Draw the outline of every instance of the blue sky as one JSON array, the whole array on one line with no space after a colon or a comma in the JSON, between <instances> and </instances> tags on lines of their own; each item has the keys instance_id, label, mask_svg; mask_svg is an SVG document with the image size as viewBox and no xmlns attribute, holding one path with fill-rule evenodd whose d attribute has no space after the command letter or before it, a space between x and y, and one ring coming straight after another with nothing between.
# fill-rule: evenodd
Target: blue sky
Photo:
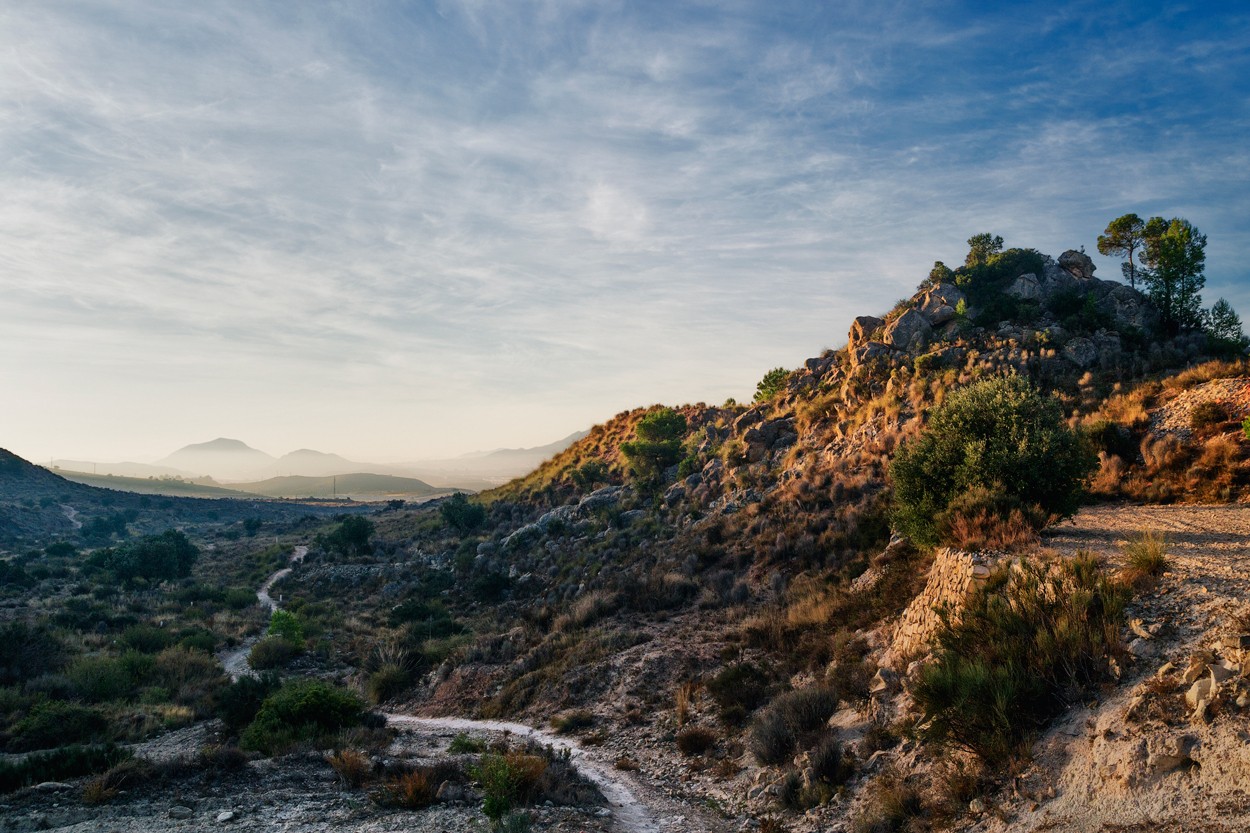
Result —
<instances>
[{"instance_id":1,"label":"blue sky","mask_svg":"<svg viewBox=\"0 0 1250 833\"><path fill-rule=\"evenodd\" d=\"M7 314L0 330L0 378L7 392L0 443L25 456L154 459L184 444L230 435L275 454L307 446L381 462L547 442L638 404L748 398L761 374L842 344L849 321L909 295L936 259L960 262L968 235L987 230L1051 254L1093 243L1109 219L1126 212L1187 217L1209 236L1206 302L1222 295L1250 314L1243 253L1250 249L1250 15L1240 3L1057 2L1016 4L847 2L238 2L10 0L0 11L0 274ZM1100 277L1119 277L1117 262L1099 257Z\"/></svg>"}]
</instances>

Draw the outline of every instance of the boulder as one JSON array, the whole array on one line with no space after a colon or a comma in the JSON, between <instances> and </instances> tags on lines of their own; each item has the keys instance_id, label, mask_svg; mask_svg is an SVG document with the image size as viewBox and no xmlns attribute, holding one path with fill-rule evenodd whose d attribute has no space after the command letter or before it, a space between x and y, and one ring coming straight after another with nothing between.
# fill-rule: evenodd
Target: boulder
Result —
<instances>
[{"instance_id":1,"label":"boulder","mask_svg":"<svg viewBox=\"0 0 1250 833\"><path fill-rule=\"evenodd\" d=\"M1092 279L1096 268L1091 258L1083 252L1072 250L1068 250L1061 254L1058 260L1058 265L1063 269L1079 280L1087 280Z\"/></svg>"},{"instance_id":2,"label":"boulder","mask_svg":"<svg viewBox=\"0 0 1250 833\"><path fill-rule=\"evenodd\" d=\"M1042 286L1036 274L1032 273L1026 273L1018 277L1006 290L1007 294L1021 300L1032 301L1040 300L1043 296Z\"/></svg>"},{"instance_id":3,"label":"boulder","mask_svg":"<svg viewBox=\"0 0 1250 833\"><path fill-rule=\"evenodd\" d=\"M1099 358L1099 350L1096 344L1090 339L1079 337L1070 340L1063 348L1063 356L1067 359L1081 368L1088 368L1097 362Z\"/></svg>"},{"instance_id":4,"label":"boulder","mask_svg":"<svg viewBox=\"0 0 1250 833\"><path fill-rule=\"evenodd\" d=\"M852 323L848 336L848 350L853 351L870 341L876 332L886 324L883 319L873 316L858 316Z\"/></svg>"},{"instance_id":5,"label":"boulder","mask_svg":"<svg viewBox=\"0 0 1250 833\"><path fill-rule=\"evenodd\" d=\"M916 308L933 326L940 326L955 319L957 314L956 309L960 302L966 303L966 296L959 288L951 284L939 284L928 291L922 296Z\"/></svg>"},{"instance_id":6,"label":"boulder","mask_svg":"<svg viewBox=\"0 0 1250 833\"><path fill-rule=\"evenodd\" d=\"M875 341L869 341L851 351L849 355L852 367L857 366L861 364L890 354L891 350L890 346L884 343Z\"/></svg>"},{"instance_id":7,"label":"boulder","mask_svg":"<svg viewBox=\"0 0 1250 833\"><path fill-rule=\"evenodd\" d=\"M921 349L926 346L932 335L932 325L922 314L915 309L910 309L887 325L884 334L885 343L899 350L913 351Z\"/></svg>"}]
</instances>

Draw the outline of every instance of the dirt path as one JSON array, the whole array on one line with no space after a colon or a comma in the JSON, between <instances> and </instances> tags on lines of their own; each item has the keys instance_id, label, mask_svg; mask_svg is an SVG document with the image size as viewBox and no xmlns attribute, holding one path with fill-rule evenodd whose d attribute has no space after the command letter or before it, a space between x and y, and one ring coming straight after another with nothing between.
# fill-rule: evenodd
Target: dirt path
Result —
<instances>
[{"instance_id":1,"label":"dirt path","mask_svg":"<svg viewBox=\"0 0 1250 833\"><path fill-rule=\"evenodd\" d=\"M245 640L236 648L222 652L218 656L225 670L234 681L245 675L254 675L247 663L247 658L252 648L261 637L257 636ZM256 595L260 604L271 612L279 608L278 602L273 599L270 592L275 585L292 572L294 566L289 566L272 573L258 589ZM294 565L302 562L310 549L306 546L296 546L288 563Z\"/></svg>"},{"instance_id":2,"label":"dirt path","mask_svg":"<svg viewBox=\"0 0 1250 833\"><path fill-rule=\"evenodd\" d=\"M661 828L649 808L635 796L635 791L625 780L625 775L606 762L595 760L586 749L569 739L522 724L498 721L483 721L460 718L426 718L390 713L386 713L387 721L394 726L455 733L504 733L550 746L561 752L567 750L578 771L596 786L608 800L615 822L614 826L624 833L659 833Z\"/></svg>"},{"instance_id":3,"label":"dirt path","mask_svg":"<svg viewBox=\"0 0 1250 833\"><path fill-rule=\"evenodd\" d=\"M68 520L72 524L75 529L81 529L83 526L83 522L76 520L79 513L77 509L67 504L61 504L60 507Z\"/></svg>"}]
</instances>

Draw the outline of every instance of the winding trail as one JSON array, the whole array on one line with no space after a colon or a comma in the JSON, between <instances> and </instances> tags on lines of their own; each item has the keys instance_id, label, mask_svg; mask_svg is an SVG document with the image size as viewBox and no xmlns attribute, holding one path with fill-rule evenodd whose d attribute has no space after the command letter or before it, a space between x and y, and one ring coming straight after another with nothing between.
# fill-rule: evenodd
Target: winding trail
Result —
<instances>
[{"instance_id":1,"label":"winding trail","mask_svg":"<svg viewBox=\"0 0 1250 833\"><path fill-rule=\"evenodd\" d=\"M218 658L233 681L243 676L254 676L254 673L247 664L247 658L252 648L261 637L256 635L245 640L238 647L219 653ZM280 609L278 602L272 598L270 592L276 583L282 580L292 572L294 565L302 562L310 549L306 546L296 546L289 560L290 566L280 569L269 576L258 589L256 595L259 603L270 612Z\"/></svg>"},{"instance_id":2,"label":"winding trail","mask_svg":"<svg viewBox=\"0 0 1250 833\"><path fill-rule=\"evenodd\" d=\"M390 725L431 733L487 732L508 734L547 745L562 752L566 750L580 773L597 787L607 800L611 810L613 827L624 833L660 833L662 828L648 803L660 803L655 795L647 795L651 802L645 802L637 796L645 791L609 762L600 759L571 739L523 724L507 722L450 717L419 717L395 713L382 713ZM289 565L271 574L258 589L256 595L260 604L272 612L281 607L271 594L273 587L292 572L295 566L303 561L309 550L308 546L296 546L291 556ZM219 658L232 679L255 674L245 662L252 647L259 639L258 635L248 639L234 649L219 654ZM690 809L682 807L683 814L669 820L668 826L690 831L688 821Z\"/></svg>"},{"instance_id":3,"label":"winding trail","mask_svg":"<svg viewBox=\"0 0 1250 833\"><path fill-rule=\"evenodd\" d=\"M461 718L428 718L389 713L383 713L389 723L401 727L406 726L428 731L467 732L471 731L505 733L544 744L562 752L567 750L578 771L596 786L608 801L613 817L614 826L627 833L658 833L661 829L652 812L637 796L624 779L624 775L607 762L595 759L589 752L574 741L524 724Z\"/></svg>"},{"instance_id":4,"label":"winding trail","mask_svg":"<svg viewBox=\"0 0 1250 833\"><path fill-rule=\"evenodd\" d=\"M60 507L68 520L72 524L75 529L80 529L83 527L83 523L76 519L79 513L77 509L67 504L61 504Z\"/></svg>"}]
</instances>

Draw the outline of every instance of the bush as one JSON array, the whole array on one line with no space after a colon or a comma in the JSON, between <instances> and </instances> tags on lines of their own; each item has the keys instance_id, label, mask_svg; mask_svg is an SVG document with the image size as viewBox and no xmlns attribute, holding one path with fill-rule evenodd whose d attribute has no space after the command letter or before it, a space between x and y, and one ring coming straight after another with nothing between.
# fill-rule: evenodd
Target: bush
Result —
<instances>
[{"instance_id":1,"label":"bush","mask_svg":"<svg viewBox=\"0 0 1250 833\"><path fill-rule=\"evenodd\" d=\"M8 793L27 786L49 781L59 781L105 771L131 756L130 751L107 746L68 746L48 752L36 753L18 761L0 761L0 793Z\"/></svg>"},{"instance_id":2,"label":"bush","mask_svg":"<svg viewBox=\"0 0 1250 833\"><path fill-rule=\"evenodd\" d=\"M958 495L978 487L1028 507L1040 507L1034 518L1071 515L1080 506L1082 481L1098 464L1092 449L1064 423L1058 402L1036 392L1024 378L1013 375L984 380L954 391L932 415L925 432L899 450L890 468L894 489L893 520L897 528L919 543L936 544L941 536L938 520Z\"/></svg>"},{"instance_id":3,"label":"bush","mask_svg":"<svg viewBox=\"0 0 1250 833\"><path fill-rule=\"evenodd\" d=\"M0 626L0 685L8 685L22 682L46 674L58 671L64 667L68 652L61 640L46 628L27 624L19 621L10 621Z\"/></svg>"},{"instance_id":4,"label":"bush","mask_svg":"<svg viewBox=\"0 0 1250 833\"><path fill-rule=\"evenodd\" d=\"M851 828L854 833L899 833L910 828L909 823L923 813L923 805L919 791L895 773L889 773L871 786L859 813L853 819Z\"/></svg>"},{"instance_id":5,"label":"bush","mask_svg":"<svg viewBox=\"0 0 1250 833\"><path fill-rule=\"evenodd\" d=\"M750 713L767 701L770 681L768 675L757 666L750 663L741 663L726 667L705 683L706 689L718 706L722 719L731 724L738 724Z\"/></svg>"},{"instance_id":6,"label":"bush","mask_svg":"<svg viewBox=\"0 0 1250 833\"><path fill-rule=\"evenodd\" d=\"M349 516L341 521L337 527L324 538L326 548L345 556L363 554L369 551L369 542L374 530L374 524L366 518L359 516Z\"/></svg>"},{"instance_id":7,"label":"bush","mask_svg":"<svg viewBox=\"0 0 1250 833\"><path fill-rule=\"evenodd\" d=\"M304 629L302 621L298 615L282 609L275 609L271 615L267 634L272 637L280 637L297 647L304 643Z\"/></svg>"},{"instance_id":8,"label":"bush","mask_svg":"<svg viewBox=\"0 0 1250 833\"><path fill-rule=\"evenodd\" d=\"M451 741L447 750L449 754L475 754L484 751L485 747L485 743L471 737L465 733L458 733Z\"/></svg>"},{"instance_id":9,"label":"bush","mask_svg":"<svg viewBox=\"0 0 1250 833\"><path fill-rule=\"evenodd\" d=\"M147 655L131 652L119 657L96 656L92 657L80 657L73 662L66 671L66 675L78 697L88 702L97 703L132 699L139 683L150 670L153 664L152 658Z\"/></svg>"},{"instance_id":10,"label":"bush","mask_svg":"<svg viewBox=\"0 0 1250 833\"><path fill-rule=\"evenodd\" d=\"M688 727L679 732L676 737L676 744L680 752L685 756L700 755L714 747L717 741L716 733L706 728L700 727Z\"/></svg>"},{"instance_id":11,"label":"bush","mask_svg":"<svg viewBox=\"0 0 1250 833\"><path fill-rule=\"evenodd\" d=\"M1064 695L1098 681L1106 672L1109 658L1118 647L1128 593L1108 579L1089 555L1047 566L1025 561L1018 569L997 572L970 598L959 622L947 621L937 637L940 647L937 659L923 670L913 688L914 699L925 714L927 738L968 749L991 766L1002 765L1017 755L1039 729L1064 708Z\"/></svg>"},{"instance_id":12,"label":"bush","mask_svg":"<svg viewBox=\"0 0 1250 833\"><path fill-rule=\"evenodd\" d=\"M479 781L483 794L483 811L493 822L497 822L511 811L517 803L524 803L531 798L547 767L547 760L540 756L513 751L502 754L490 753L483 756L479 765L472 774Z\"/></svg>"},{"instance_id":13,"label":"bush","mask_svg":"<svg viewBox=\"0 0 1250 833\"><path fill-rule=\"evenodd\" d=\"M367 690L370 700L375 704L384 702L403 693L411 686L412 676L408 670L399 665L393 664L387 664L370 675L368 679Z\"/></svg>"},{"instance_id":14,"label":"bush","mask_svg":"<svg viewBox=\"0 0 1250 833\"><path fill-rule=\"evenodd\" d=\"M781 715L771 710L766 710L758 716L752 724L748 738L748 746L755 758L763 765L778 765L788 760L796 747L797 739L795 732Z\"/></svg>"},{"instance_id":15,"label":"bush","mask_svg":"<svg viewBox=\"0 0 1250 833\"><path fill-rule=\"evenodd\" d=\"M133 625L124 630L119 641L122 646L143 653L155 654L171 645L175 639L168 631L149 625Z\"/></svg>"},{"instance_id":16,"label":"bush","mask_svg":"<svg viewBox=\"0 0 1250 833\"><path fill-rule=\"evenodd\" d=\"M258 671L278 669L285 667L298 652L295 646L286 639L279 637L268 637L257 642L253 647L248 656L248 666Z\"/></svg>"},{"instance_id":17,"label":"bush","mask_svg":"<svg viewBox=\"0 0 1250 833\"><path fill-rule=\"evenodd\" d=\"M37 703L26 716L17 722L11 730L8 745L9 751L18 752L50 748L72 744L97 742L103 740L109 726L107 718L97 709L72 703L53 700Z\"/></svg>"},{"instance_id":18,"label":"bush","mask_svg":"<svg viewBox=\"0 0 1250 833\"><path fill-rule=\"evenodd\" d=\"M1190 415L1190 425L1194 431L1199 432L1222 424L1229 420L1226 408L1221 403L1213 401L1206 401L1196 404L1193 408Z\"/></svg>"},{"instance_id":19,"label":"bush","mask_svg":"<svg viewBox=\"0 0 1250 833\"><path fill-rule=\"evenodd\" d=\"M345 749L327 756L327 761L338 776L341 783L345 786L353 789L361 787L369 777L372 767L368 758L360 752L352 749Z\"/></svg>"},{"instance_id":20,"label":"bush","mask_svg":"<svg viewBox=\"0 0 1250 833\"><path fill-rule=\"evenodd\" d=\"M681 442L687 430L687 421L685 416L669 408L659 408L648 413L640 419L636 428L636 439L621 444L621 451L628 461L635 477L644 481L654 481L670 466L675 465L681 457Z\"/></svg>"},{"instance_id":21,"label":"bush","mask_svg":"<svg viewBox=\"0 0 1250 833\"><path fill-rule=\"evenodd\" d=\"M318 680L304 680L288 683L265 699L254 720L242 734L240 746L267 754L275 754L302 740L311 740L333 734L343 729L360 724L364 711L363 705L355 693Z\"/></svg>"},{"instance_id":22,"label":"bush","mask_svg":"<svg viewBox=\"0 0 1250 833\"><path fill-rule=\"evenodd\" d=\"M442 502L439 508L441 517L445 524L460 533L464 534L479 529L485 522L487 517L486 508L477 503L470 502L466 495L458 492Z\"/></svg>"},{"instance_id":23,"label":"bush","mask_svg":"<svg viewBox=\"0 0 1250 833\"><path fill-rule=\"evenodd\" d=\"M116 547L97 551L88 558L89 565L111 571L120 579L130 581L140 578L157 581L188 576L199 552L183 532L175 530L169 530L160 535L150 535Z\"/></svg>"},{"instance_id":24,"label":"bush","mask_svg":"<svg viewBox=\"0 0 1250 833\"><path fill-rule=\"evenodd\" d=\"M426 772L419 769L401 774L389 780L384 787L386 802L407 809L420 809L428 806L434 802L438 785L434 784Z\"/></svg>"},{"instance_id":25,"label":"bush","mask_svg":"<svg viewBox=\"0 0 1250 833\"><path fill-rule=\"evenodd\" d=\"M854 772L854 758L845 753L837 738L832 736L823 738L810 752L809 757L810 764L817 778L835 786L845 783Z\"/></svg>"},{"instance_id":26,"label":"bush","mask_svg":"<svg viewBox=\"0 0 1250 833\"><path fill-rule=\"evenodd\" d=\"M1166 538L1160 533L1152 532L1144 532L1135 540L1124 545L1123 549L1130 583L1137 584L1144 580L1157 579L1168 567Z\"/></svg>"},{"instance_id":27,"label":"bush","mask_svg":"<svg viewBox=\"0 0 1250 833\"><path fill-rule=\"evenodd\" d=\"M551 723L553 729L559 734L571 734L592 727L596 721L593 713L585 710L576 710L552 718Z\"/></svg>"},{"instance_id":28,"label":"bush","mask_svg":"<svg viewBox=\"0 0 1250 833\"><path fill-rule=\"evenodd\" d=\"M232 732L239 733L252 722L266 698L280 687L280 681L276 674L268 673L257 677L243 676L218 691L215 696L215 714Z\"/></svg>"}]
</instances>

